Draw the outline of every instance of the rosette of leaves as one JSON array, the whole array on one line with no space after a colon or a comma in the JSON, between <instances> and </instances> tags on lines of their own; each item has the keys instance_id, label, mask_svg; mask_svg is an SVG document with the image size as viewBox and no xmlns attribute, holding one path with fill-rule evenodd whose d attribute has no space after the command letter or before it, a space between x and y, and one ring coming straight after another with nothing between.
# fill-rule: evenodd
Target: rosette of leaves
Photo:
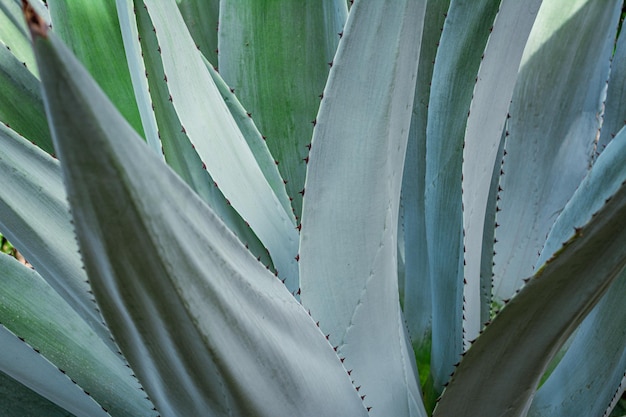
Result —
<instances>
[{"instance_id":1,"label":"rosette of leaves","mask_svg":"<svg viewBox=\"0 0 626 417\"><path fill-rule=\"evenodd\" d=\"M613 0L453 1L399 0L392 3L364 0L353 2L140 0L0 1L0 230L34 268L0 254L0 402L6 415L162 416L542 416L609 416L623 392L626 361L626 306L622 300L626 284L626 150L624 80L626 41L619 31L622 2Z\"/></svg>"}]
</instances>

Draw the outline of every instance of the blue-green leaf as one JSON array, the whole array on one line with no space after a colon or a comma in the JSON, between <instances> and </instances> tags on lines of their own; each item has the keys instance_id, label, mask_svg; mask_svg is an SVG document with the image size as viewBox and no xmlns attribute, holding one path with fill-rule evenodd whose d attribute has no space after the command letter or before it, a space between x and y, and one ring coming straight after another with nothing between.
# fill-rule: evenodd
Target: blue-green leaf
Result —
<instances>
[{"instance_id":1,"label":"blue-green leaf","mask_svg":"<svg viewBox=\"0 0 626 417\"><path fill-rule=\"evenodd\" d=\"M58 161L5 126L0 124L0 174L3 179L3 184L0 188L0 229L46 280L93 329L105 342L110 343L110 335L96 309L80 258L70 222L70 216Z\"/></svg>"},{"instance_id":2,"label":"blue-green leaf","mask_svg":"<svg viewBox=\"0 0 626 417\"><path fill-rule=\"evenodd\" d=\"M471 346L453 375L435 411L434 416L449 416L462 415L492 417L524 416L527 412L538 384L550 361L623 270L626 265L626 247L623 243L626 239L626 183L624 183L606 205L568 241L555 257L537 272L513 299L509 302Z\"/></svg>"},{"instance_id":3,"label":"blue-green leaf","mask_svg":"<svg viewBox=\"0 0 626 417\"><path fill-rule=\"evenodd\" d=\"M320 323L321 327L337 350L351 374L373 416L425 416L413 354L402 317L398 297L397 260L397 230L402 172L414 96L421 35L426 4L422 1L401 1L388 8L383 2L361 1L352 7L331 71L315 126L305 188L301 236L300 265L303 304ZM360 76L353 76L358 67Z\"/></svg>"},{"instance_id":4,"label":"blue-green leaf","mask_svg":"<svg viewBox=\"0 0 626 417\"><path fill-rule=\"evenodd\" d=\"M52 288L34 271L5 254L0 254L0 338L3 349L0 355L0 370L49 399L77 415L90 416L102 415L123 416L134 415L153 416L152 405L122 358L111 350Z\"/></svg>"},{"instance_id":5,"label":"blue-green leaf","mask_svg":"<svg viewBox=\"0 0 626 417\"><path fill-rule=\"evenodd\" d=\"M281 190L274 190L264 175L256 159L223 100L189 32L180 29L185 24L173 0L157 1L146 1L151 20L154 25L172 102L185 132L210 174L224 195L252 229L268 250L279 275L286 280L291 289L297 288L298 271L295 259L297 254L298 234L293 213L285 210L281 200Z\"/></svg>"},{"instance_id":6,"label":"blue-green leaf","mask_svg":"<svg viewBox=\"0 0 626 417\"><path fill-rule=\"evenodd\" d=\"M426 154L425 211L430 273L433 292L433 307L431 373L434 379L435 389L440 392L463 351L463 233L462 176L463 146L468 115L476 78L484 49L499 6L500 0L486 0L476 1L458 0L452 1L445 23L435 63L432 85L428 110Z\"/></svg>"},{"instance_id":7,"label":"blue-green leaf","mask_svg":"<svg viewBox=\"0 0 626 417\"><path fill-rule=\"evenodd\" d=\"M584 0L561 0L546 2L542 5L523 57L520 72L511 105L503 168L500 185L503 191L499 195L496 238L494 264L494 292L499 299L509 299L521 285L523 277L532 275L533 269L546 237L555 220L586 174L592 162L595 141L601 124L602 102L609 74L609 68L622 2L615 0L601 2Z\"/></svg>"},{"instance_id":8,"label":"blue-green leaf","mask_svg":"<svg viewBox=\"0 0 626 417\"><path fill-rule=\"evenodd\" d=\"M35 35L35 48L44 86L46 106L62 165L80 247L96 298L115 337L136 374L163 416L227 415L238 416L333 416L337 415L366 416L366 411L338 357L310 317L279 280L254 258L228 229L182 180L149 150L67 49L53 34L44 32Z\"/></svg>"}]
</instances>

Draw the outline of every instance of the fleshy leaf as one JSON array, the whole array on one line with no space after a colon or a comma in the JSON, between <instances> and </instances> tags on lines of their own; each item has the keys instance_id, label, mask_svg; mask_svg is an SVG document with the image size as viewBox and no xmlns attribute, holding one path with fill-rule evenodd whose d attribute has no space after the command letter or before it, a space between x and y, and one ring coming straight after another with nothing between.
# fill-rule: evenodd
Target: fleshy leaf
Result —
<instances>
[{"instance_id":1,"label":"fleshy leaf","mask_svg":"<svg viewBox=\"0 0 626 417\"><path fill-rule=\"evenodd\" d=\"M0 371L0 398L4 417L44 416L49 417L75 417L74 415L56 405Z\"/></svg>"},{"instance_id":2,"label":"fleshy leaf","mask_svg":"<svg viewBox=\"0 0 626 417\"><path fill-rule=\"evenodd\" d=\"M122 358L110 349L51 287L45 283L37 273L5 254L0 254L0 322L2 326L2 342L3 350L0 356L0 369L49 399L78 415L76 405L83 411L79 414L88 416L107 415L105 409L113 416L139 415L144 416L155 415L152 405ZM29 365L18 364L11 352L26 362L33 360ZM50 378L45 377L46 372L50 374Z\"/></svg>"},{"instance_id":3,"label":"fleshy leaf","mask_svg":"<svg viewBox=\"0 0 626 417\"><path fill-rule=\"evenodd\" d=\"M298 235L293 214L285 211L279 199L261 170L252 152L222 98L206 67L201 54L197 49L188 31L182 29L184 22L173 0L159 1L150 0L145 2L156 32L170 95L183 129L212 177L224 195L252 229L270 253L275 267L288 286L294 292L298 285L298 271L296 262Z\"/></svg>"},{"instance_id":4,"label":"fleshy leaf","mask_svg":"<svg viewBox=\"0 0 626 417\"><path fill-rule=\"evenodd\" d=\"M568 241L555 257L537 272L515 297L507 304L469 349L452 377L433 416L469 415L474 416L494 417L525 416L540 379L553 357L626 266L626 248L623 244L626 239L626 182L602 209Z\"/></svg>"},{"instance_id":5,"label":"fleshy leaf","mask_svg":"<svg viewBox=\"0 0 626 417\"><path fill-rule=\"evenodd\" d=\"M304 2L300 0L220 0L219 46L219 70L227 83L233 88L244 106L251 114L267 141L268 146L277 161L282 177L287 181L286 186L296 217L300 218L306 167L315 118L320 104L320 99L347 15L347 8L344 0L328 0L320 2Z\"/></svg>"},{"instance_id":6,"label":"fleshy leaf","mask_svg":"<svg viewBox=\"0 0 626 417\"><path fill-rule=\"evenodd\" d=\"M9 50L0 44L0 121L36 144L48 153L54 153L52 141L46 119L40 91L40 82Z\"/></svg>"},{"instance_id":7,"label":"fleshy leaf","mask_svg":"<svg viewBox=\"0 0 626 417\"><path fill-rule=\"evenodd\" d=\"M92 75L137 132L143 135L143 128L131 80L121 33L115 1L103 0L47 0L53 27L58 36L63 40L86 67Z\"/></svg>"},{"instance_id":8,"label":"fleshy leaf","mask_svg":"<svg viewBox=\"0 0 626 417\"><path fill-rule=\"evenodd\" d=\"M249 416L334 415L367 416L366 411L338 357L310 317L279 280L266 270L183 181L149 150L67 49L52 33L41 32L34 23L35 48L44 86L46 106L62 165L79 242L92 287L106 320L130 364L163 416L218 415Z\"/></svg>"},{"instance_id":9,"label":"fleshy leaf","mask_svg":"<svg viewBox=\"0 0 626 417\"><path fill-rule=\"evenodd\" d=\"M110 334L103 324L102 319L96 308L80 258L70 222L70 215L58 161L53 158L3 125L0 125L0 174L3 179L3 184L0 188L0 228L7 237L45 279L94 330L105 342L110 343ZM117 349L111 344L113 351Z\"/></svg>"},{"instance_id":10,"label":"fleshy leaf","mask_svg":"<svg viewBox=\"0 0 626 417\"><path fill-rule=\"evenodd\" d=\"M402 172L414 95L425 2L412 0L393 3L395 7L388 7L382 2L358 2L352 7L329 77L315 127L306 181L301 236L300 267L303 305L309 309L342 357L362 395L373 416L425 416L413 354L399 307L397 269L397 232ZM354 68L359 68L360 76L354 77ZM379 26L385 30L372 31Z\"/></svg>"},{"instance_id":11,"label":"fleshy leaf","mask_svg":"<svg viewBox=\"0 0 626 417\"><path fill-rule=\"evenodd\" d=\"M494 294L498 300L509 299L521 285L523 278L531 275L546 237L555 220L586 174L591 164L596 140L601 123L602 104L609 74L609 67L622 1L613 0L601 3L587 0L560 0L543 3L524 54L511 105L505 147L506 154L500 184L501 191L499 195L494 263Z\"/></svg>"},{"instance_id":12,"label":"fleshy leaf","mask_svg":"<svg viewBox=\"0 0 626 417\"><path fill-rule=\"evenodd\" d=\"M430 95L428 110L426 156L425 211L430 273L433 293L431 371L436 391L440 392L463 351L463 227L462 180L463 143L471 100L481 59L500 1L487 0L475 1L452 1L448 12L436 58L431 90L437 93Z\"/></svg>"},{"instance_id":13,"label":"fleshy leaf","mask_svg":"<svg viewBox=\"0 0 626 417\"><path fill-rule=\"evenodd\" d=\"M481 266L484 252L490 253L492 245L483 247L486 215L493 168L496 163L506 117L515 84L522 55L542 0L523 1L513 0L503 0L493 25L478 72L468 116L463 149L462 186L464 245L464 275L465 279L464 294L464 334L466 339L475 339L482 326L481 313L488 308L489 297L483 297L484 290L481 284ZM487 290L491 292L491 284Z\"/></svg>"}]
</instances>

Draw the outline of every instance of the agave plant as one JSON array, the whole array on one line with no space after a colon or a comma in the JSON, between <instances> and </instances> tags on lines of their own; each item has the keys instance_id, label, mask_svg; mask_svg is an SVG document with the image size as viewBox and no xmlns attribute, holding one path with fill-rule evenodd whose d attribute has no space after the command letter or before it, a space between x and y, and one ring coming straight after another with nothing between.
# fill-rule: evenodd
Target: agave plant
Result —
<instances>
[{"instance_id":1,"label":"agave plant","mask_svg":"<svg viewBox=\"0 0 626 417\"><path fill-rule=\"evenodd\" d=\"M626 387L626 130L626 35L618 36L623 2L615 0L407 0L383 1L125 0L27 1L0 0L0 188L0 231L27 258L34 270L0 253L0 402L5 415L88 416L609 416Z\"/></svg>"}]
</instances>

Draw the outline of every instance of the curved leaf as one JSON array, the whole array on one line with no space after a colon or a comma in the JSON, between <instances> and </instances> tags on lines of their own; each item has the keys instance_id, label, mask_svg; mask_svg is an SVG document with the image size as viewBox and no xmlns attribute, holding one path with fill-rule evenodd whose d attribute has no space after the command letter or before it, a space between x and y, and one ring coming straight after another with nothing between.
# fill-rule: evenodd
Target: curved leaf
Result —
<instances>
[{"instance_id":1,"label":"curved leaf","mask_svg":"<svg viewBox=\"0 0 626 417\"><path fill-rule=\"evenodd\" d=\"M511 300L472 345L459 365L435 410L434 416L462 415L492 417L524 416L527 412L539 381L552 358L623 270L626 264L626 193L625 182L606 205L568 241L555 257L537 272L515 297Z\"/></svg>"},{"instance_id":2,"label":"curved leaf","mask_svg":"<svg viewBox=\"0 0 626 417\"><path fill-rule=\"evenodd\" d=\"M298 272L295 258L297 254L298 234L292 213L284 210L276 191L272 189L221 96L206 67L201 55L188 32L179 29L185 25L173 0L157 1L150 0L146 3L158 40L165 72L168 77L167 85L183 129L222 192L245 221L249 223L254 232L269 251L275 267L292 292L298 287Z\"/></svg>"},{"instance_id":3,"label":"curved leaf","mask_svg":"<svg viewBox=\"0 0 626 417\"><path fill-rule=\"evenodd\" d=\"M433 291L433 309L431 371L436 391L441 391L463 350L463 230L462 177L463 143L473 90L481 59L500 1L496 0L468 1L452 1L444 26L436 58L431 90L437 94L431 94L428 109L426 157L425 212L430 274Z\"/></svg>"},{"instance_id":4,"label":"curved leaf","mask_svg":"<svg viewBox=\"0 0 626 417\"><path fill-rule=\"evenodd\" d=\"M55 32L70 48L73 52L89 70L92 75L137 132L143 135L143 128L130 76L116 8L116 2L111 0L46 0L50 10L51 21Z\"/></svg>"},{"instance_id":5,"label":"curved leaf","mask_svg":"<svg viewBox=\"0 0 626 417\"><path fill-rule=\"evenodd\" d=\"M43 416L52 417L75 417L74 415L56 405L0 371L0 403L5 417Z\"/></svg>"},{"instance_id":6,"label":"curved leaf","mask_svg":"<svg viewBox=\"0 0 626 417\"><path fill-rule=\"evenodd\" d=\"M382 2L358 2L353 6L336 55L315 127L306 181L301 238L300 267L303 305L309 309L342 357L360 391L374 416L425 416L413 354L401 314L398 298L397 245L396 241L402 172L415 89L425 2L409 0L395 3L395 7L388 7ZM360 77L354 77L354 68L360 68ZM373 31L377 26L385 29Z\"/></svg>"},{"instance_id":7,"label":"curved leaf","mask_svg":"<svg viewBox=\"0 0 626 417\"><path fill-rule=\"evenodd\" d=\"M90 416L101 415L124 416L133 415L150 416L155 414L152 405L122 358L112 351L37 273L4 254L0 254L0 322L3 330L1 335L3 349L0 355L0 369L39 393L75 414Z\"/></svg>"},{"instance_id":8,"label":"curved leaf","mask_svg":"<svg viewBox=\"0 0 626 417\"><path fill-rule=\"evenodd\" d=\"M470 340L475 339L482 326L481 313L488 308L489 297L483 297L484 290L481 284L481 265L484 251L491 252L491 245L483 247L486 215L493 168L496 163L506 117L516 80L523 51L542 0L525 1L511 0L503 0L493 25L478 72L468 116L463 150L462 185L464 244L464 275L466 284L464 288L464 328L465 338ZM491 292L491 284L487 289Z\"/></svg>"},{"instance_id":9,"label":"curved leaf","mask_svg":"<svg viewBox=\"0 0 626 417\"><path fill-rule=\"evenodd\" d=\"M367 416L366 412L344 368L325 338L302 307L276 278L254 259L238 240L184 182L148 149L72 55L52 33L38 32L35 25L35 48L45 90L45 97L54 139L62 161L77 234L91 283L103 313L124 353L163 416L216 415L248 416L333 415Z\"/></svg>"},{"instance_id":10,"label":"curved leaf","mask_svg":"<svg viewBox=\"0 0 626 417\"><path fill-rule=\"evenodd\" d=\"M582 0L563 0L543 3L525 51L511 106L505 150L507 154L504 161L498 214L494 262L494 293L499 300L510 298L521 285L523 277L531 275L546 237L555 220L586 174L590 166L601 119L603 97L609 73L609 66L622 2L614 0L601 2Z\"/></svg>"},{"instance_id":11,"label":"curved leaf","mask_svg":"<svg viewBox=\"0 0 626 417\"><path fill-rule=\"evenodd\" d=\"M0 44L0 121L36 144L51 155L54 151L52 141L46 119L40 89L40 82L11 52Z\"/></svg>"},{"instance_id":12,"label":"curved leaf","mask_svg":"<svg viewBox=\"0 0 626 417\"><path fill-rule=\"evenodd\" d=\"M78 252L78 247L72 231L69 211L58 162L40 149L3 125L0 125L0 174L4 180L0 192L0 229L46 280L113 350L118 351L110 341L110 334L103 324L102 319L96 308Z\"/></svg>"},{"instance_id":13,"label":"curved leaf","mask_svg":"<svg viewBox=\"0 0 626 417\"><path fill-rule=\"evenodd\" d=\"M304 2L300 0L261 1L257 0L220 0L219 48L219 70L227 83L234 89L243 105L250 111L261 132L266 136L269 149L279 163L278 167L286 183L287 192L292 200L293 209L297 219L301 217L302 196L300 192L304 187L307 157L309 152L315 117L320 104L320 99L347 15L347 8L344 0L329 0L321 2Z\"/></svg>"}]
</instances>

